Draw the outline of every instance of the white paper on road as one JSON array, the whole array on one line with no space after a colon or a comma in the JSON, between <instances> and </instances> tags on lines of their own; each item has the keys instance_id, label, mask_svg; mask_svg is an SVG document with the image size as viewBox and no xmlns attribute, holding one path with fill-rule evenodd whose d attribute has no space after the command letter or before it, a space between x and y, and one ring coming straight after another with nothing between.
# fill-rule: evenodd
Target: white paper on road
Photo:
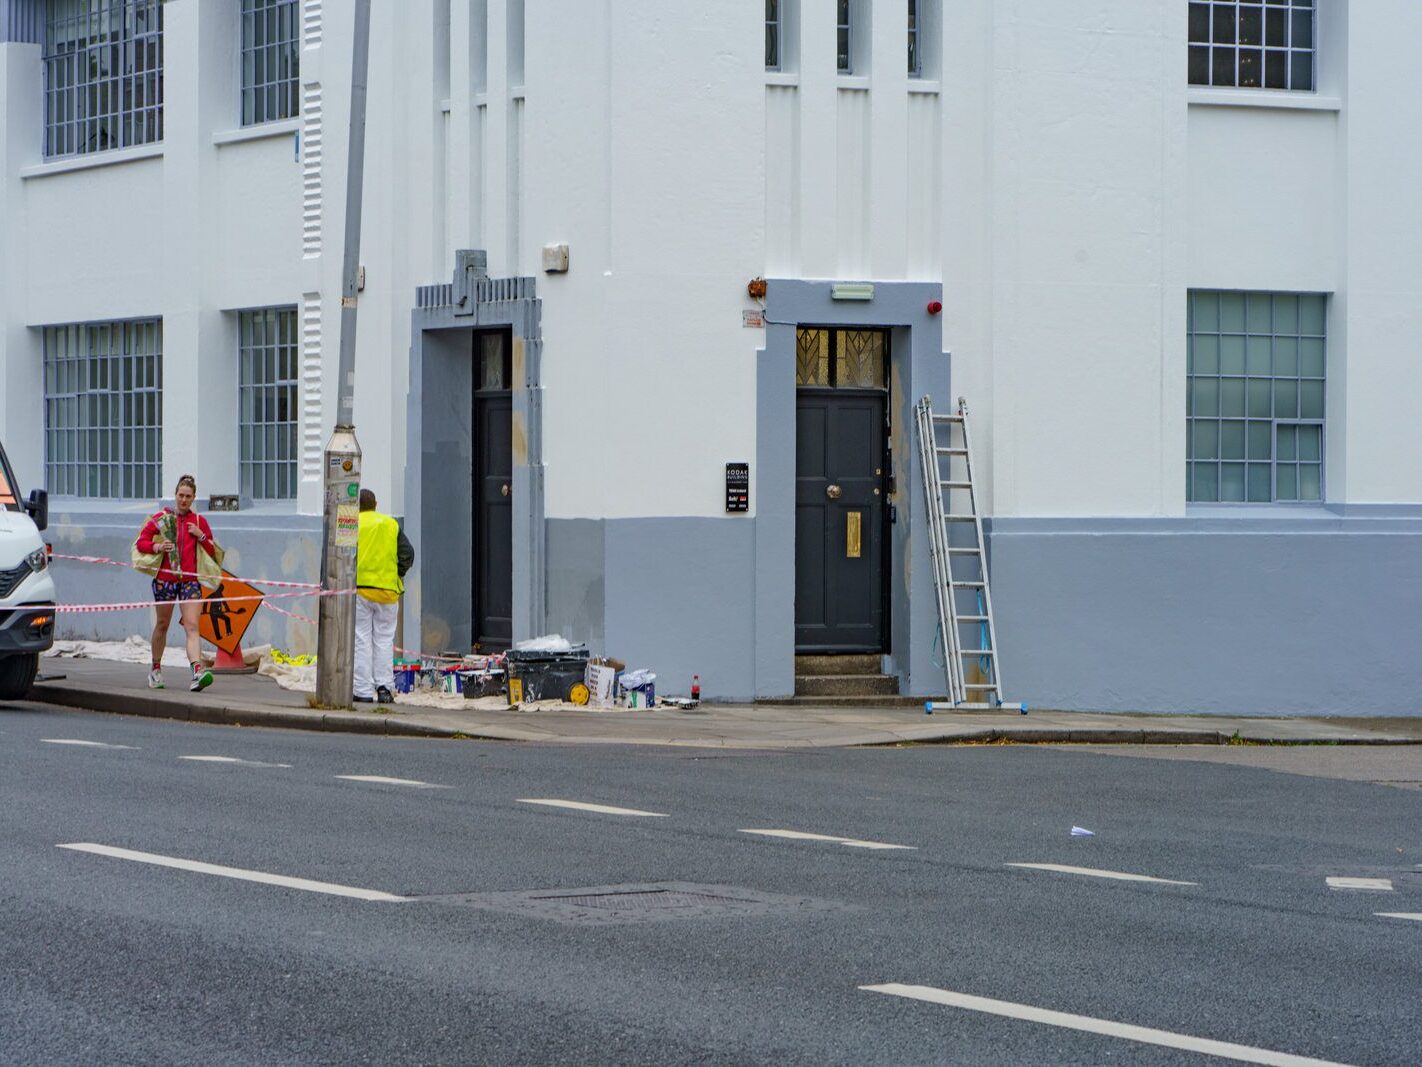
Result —
<instances>
[{"instance_id":1,"label":"white paper on road","mask_svg":"<svg viewBox=\"0 0 1422 1067\"><path fill-rule=\"evenodd\" d=\"M108 749L131 750L140 750L135 746L131 746L119 744L114 744L78 739L41 739L42 743L73 746L91 747Z\"/></svg>"},{"instance_id":2,"label":"white paper on road","mask_svg":"<svg viewBox=\"0 0 1422 1067\"><path fill-rule=\"evenodd\" d=\"M1197 886L1199 883L1122 872L1046 863L1007 863L1006 866L1088 876L1108 879L1189 886Z\"/></svg>"},{"instance_id":3,"label":"white paper on road","mask_svg":"<svg viewBox=\"0 0 1422 1067\"><path fill-rule=\"evenodd\" d=\"M567 800L552 799L518 798L517 802L522 803L570 809L604 814L639 817L668 817L666 814L634 809Z\"/></svg>"},{"instance_id":4,"label":"white paper on road","mask_svg":"<svg viewBox=\"0 0 1422 1067\"><path fill-rule=\"evenodd\" d=\"M402 902L405 898L384 892L225 866L90 843L66 843L55 847L118 859L307 891L374 901Z\"/></svg>"},{"instance_id":5,"label":"white paper on road","mask_svg":"<svg viewBox=\"0 0 1422 1067\"><path fill-rule=\"evenodd\" d=\"M1394 887L1391 879L1379 878L1353 877L1327 877L1326 882L1329 888L1336 890L1393 891Z\"/></svg>"},{"instance_id":6,"label":"white paper on road","mask_svg":"<svg viewBox=\"0 0 1422 1067\"><path fill-rule=\"evenodd\" d=\"M742 829L738 832L750 834L796 840L806 840L827 842L849 847L877 850L917 850L917 846L911 846L858 839L783 829Z\"/></svg>"},{"instance_id":7,"label":"white paper on road","mask_svg":"<svg viewBox=\"0 0 1422 1067\"><path fill-rule=\"evenodd\" d=\"M1090 1017L1066 1013L924 986L889 983L858 987L863 990L1107 1036L1273 1067L1347 1067L1335 1061L1328 1061Z\"/></svg>"}]
</instances>

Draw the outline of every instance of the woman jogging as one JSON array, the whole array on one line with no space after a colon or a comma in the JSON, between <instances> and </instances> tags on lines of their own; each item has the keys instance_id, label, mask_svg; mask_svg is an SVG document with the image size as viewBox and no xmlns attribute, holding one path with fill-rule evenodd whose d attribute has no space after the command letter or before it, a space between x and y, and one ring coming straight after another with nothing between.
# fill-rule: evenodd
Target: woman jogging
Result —
<instances>
[{"instance_id":1,"label":"woman jogging","mask_svg":"<svg viewBox=\"0 0 1422 1067\"><path fill-rule=\"evenodd\" d=\"M201 664L199 628L203 591L199 577L219 579L222 554L204 517L191 510L196 494L196 481L191 475L185 474L179 477L175 492L175 509L165 507L146 522L135 543L135 563L145 556L141 569L154 575L152 585L155 604L156 621L152 636L152 667L148 679L149 688L164 689L161 662L175 602L179 604L181 624L186 634L186 651L192 670L190 691L200 691L212 684L213 674Z\"/></svg>"}]
</instances>

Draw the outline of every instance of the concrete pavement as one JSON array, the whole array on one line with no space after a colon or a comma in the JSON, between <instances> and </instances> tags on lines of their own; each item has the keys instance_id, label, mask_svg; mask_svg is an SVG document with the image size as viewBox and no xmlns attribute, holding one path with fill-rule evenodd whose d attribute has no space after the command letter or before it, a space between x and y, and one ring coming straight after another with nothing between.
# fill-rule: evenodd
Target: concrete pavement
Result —
<instances>
[{"instance_id":1,"label":"concrete pavement","mask_svg":"<svg viewBox=\"0 0 1422 1067\"><path fill-rule=\"evenodd\" d=\"M1289 717L1277 718L1033 711L1029 713L939 712L929 716L920 708L817 708L764 705L704 705L690 712L663 707L646 711L575 711L544 709L426 708L404 704L339 713L310 708L307 694L285 690L260 676L221 676L210 690L195 695L184 688L150 691L142 666L99 659L45 659L42 672L65 677L36 684L32 699L94 711L212 723L393 735L593 744L633 744L745 749L780 749L935 742L1222 744L1236 737L1241 741L1282 744L1422 744L1422 718Z\"/></svg>"}]
</instances>

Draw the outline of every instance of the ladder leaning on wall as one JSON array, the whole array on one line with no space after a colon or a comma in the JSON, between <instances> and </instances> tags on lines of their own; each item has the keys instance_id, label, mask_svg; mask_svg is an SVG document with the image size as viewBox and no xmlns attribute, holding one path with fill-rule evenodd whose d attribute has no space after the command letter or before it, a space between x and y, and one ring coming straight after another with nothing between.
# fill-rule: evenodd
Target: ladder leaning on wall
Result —
<instances>
[{"instance_id":1,"label":"ladder leaning on wall","mask_svg":"<svg viewBox=\"0 0 1422 1067\"><path fill-rule=\"evenodd\" d=\"M916 420L929 530L929 542L949 703L927 702L924 710L1019 710L1025 715L1026 705L1004 703L999 652L996 639L981 513L978 507L965 399L959 398L956 415L934 415L929 397L925 396L916 405Z\"/></svg>"}]
</instances>

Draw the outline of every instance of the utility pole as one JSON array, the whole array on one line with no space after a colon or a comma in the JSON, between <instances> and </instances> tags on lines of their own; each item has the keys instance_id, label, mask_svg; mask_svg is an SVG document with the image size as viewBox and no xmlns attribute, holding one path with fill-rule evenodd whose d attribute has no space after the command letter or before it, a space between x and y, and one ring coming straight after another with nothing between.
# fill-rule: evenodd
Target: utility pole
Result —
<instances>
[{"instance_id":1,"label":"utility pole","mask_svg":"<svg viewBox=\"0 0 1422 1067\"><path fill-rule=\"evenodd\" d=\"M336 424L323 456L324 503L323 512L322 584L325 590L354 589L356 579L361 451L354 430L354 383L365 143L370 11L370 0L354 0L354 25L339 350ZM320 597L318 623L317 702L325 706L352 707L354 655L354 593Z\"/></svg>"}]
</instances>

